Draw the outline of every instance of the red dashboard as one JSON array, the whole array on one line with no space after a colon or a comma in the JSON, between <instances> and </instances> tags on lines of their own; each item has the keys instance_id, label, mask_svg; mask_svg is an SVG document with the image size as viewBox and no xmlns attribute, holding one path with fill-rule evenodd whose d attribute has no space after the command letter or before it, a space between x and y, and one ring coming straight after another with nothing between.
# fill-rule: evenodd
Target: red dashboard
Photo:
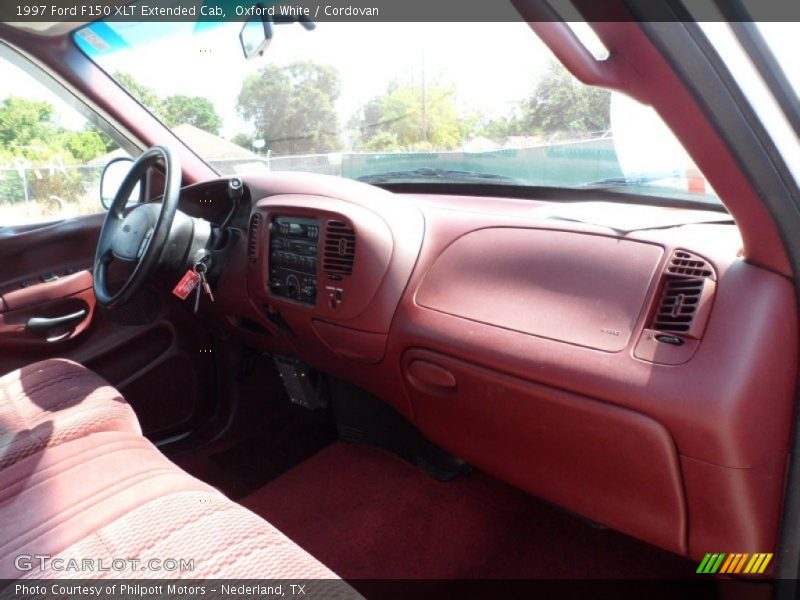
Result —
<instances>
[{"instance_id":1,"label":"red dashboard","mask_svg":"<svg viewBox=\"0 0 800 600\"><path fill-rule=\"evenodd\" d=\"M397 194L346 180L285 173L245 179L253 199L247 231L238 239L217 286L217 301L207 314L230 335L265 351L291 355L381 397L438 444L484 470L570 510L670 550L696 558L722 548L756 552L774 548L787 458L797 357L794 289L788 279L740 259L741 240L733 224L697 224L624 232L603 226L538 216L539 201Z\"/></svg>"}]
</instances>

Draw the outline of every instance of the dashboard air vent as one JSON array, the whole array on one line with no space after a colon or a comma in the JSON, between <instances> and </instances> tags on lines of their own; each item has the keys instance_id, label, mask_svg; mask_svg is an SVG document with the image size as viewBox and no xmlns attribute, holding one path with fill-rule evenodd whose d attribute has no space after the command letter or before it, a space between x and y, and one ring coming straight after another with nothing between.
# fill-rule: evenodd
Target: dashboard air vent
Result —
<instances>
[{"instance_id":1,"label":"dashboard air vent","mask_svg":"<svg viewBox=\"0 0 800 600\"><path fill-rule=\"evenodd\" d=\"M248 243L247 252L248 258L251 263L255 263L258 257L259 241L259 235L261 228L261 222L262 218L259 213L254 213L250 219L248 233Z\"/></svg>"},{"instance_id":2,"label":"dashboard air vent","mask_svg":"<svg viewBox=\"0 0 800 600\"><path fill-rule=\"evenodd\" d=\"M654 329L671 332L688 332L690 328L701 298L704 282L699 279L688 279L668 278L665 283L654 321Z\"/></svg>"},{"instance_id":3,"label":"dashboard air vent","mask_svg":"<svg viewBox=\"0 0 800 600\"><path fill-rule=\"evenodd\" d=\"M692 277L712 277L713 271L705 260L697 256L682 250L676 250L673 254L667 268L667 272L672 275Z\"/></svg>"},{"instance_id":4,"label":"dashboard air vent","mask_svg":"<svg viewBox=\"0 0 800 600\"><path fill-rule=\"evenodd\" d=\"M339 220L329 220L326 224L325 239L323 251L323 270L327 273L333 275L352 275L356 244L355 232L351 226Z\"/></svg>"},{"instance_id":5,"label":"dashboard air vent","mask_svg":"<svg viewBox=\"0 0 800 600\"><path fill-rule=\"evenodd\" d=\"M707 319L711 301L715 288L715 272L707 261L702 258L682 250L676 250L671 257L666 268L659 302L651 326L653 330L679 334L693 338L701 337Z\"/></svg>"}]
</instances>

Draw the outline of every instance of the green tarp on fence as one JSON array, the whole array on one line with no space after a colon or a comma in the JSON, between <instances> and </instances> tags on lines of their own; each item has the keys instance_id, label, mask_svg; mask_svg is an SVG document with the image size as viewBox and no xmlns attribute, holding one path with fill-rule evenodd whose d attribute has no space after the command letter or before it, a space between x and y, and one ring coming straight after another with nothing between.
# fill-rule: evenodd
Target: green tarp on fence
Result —
<instances>
[{"instance_id":1,"label":"green tarp on fence","mask_svg":"<svg viewBox=\"0 0 800 600\"><path fill-rule=\"evenodd\" d=\"M440 169L469 171L509 177L530 185L572 186L603 179L622 177L622 173L612 139L595 140L517 149L506 149L482 152L387 153L343 154L341 160L341 174L345 177L356 179L360 177L388 172L413 170L423 167ZM281 168L274 164L273 168Z\"/></svg>"}]
</instances>

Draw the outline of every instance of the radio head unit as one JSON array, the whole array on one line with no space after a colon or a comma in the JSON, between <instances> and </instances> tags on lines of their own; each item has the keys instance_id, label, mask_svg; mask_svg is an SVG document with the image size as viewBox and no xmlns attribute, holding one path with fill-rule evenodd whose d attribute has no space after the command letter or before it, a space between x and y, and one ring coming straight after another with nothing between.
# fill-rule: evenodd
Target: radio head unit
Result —
<instances>
[{"instance_id":1,"label":"radio head unit","mask_svg":"<svg viewBox=\"0 0 800 600\"><path fill-rule=\"evenodd\" d=\"M269 226L270 236L269 259L269 288L274 295L311 305L316 305L317 289L318 253L320 229L319 220L314 218L287 216L276 216L271 219Z\"/></svg>"}]
</instances>

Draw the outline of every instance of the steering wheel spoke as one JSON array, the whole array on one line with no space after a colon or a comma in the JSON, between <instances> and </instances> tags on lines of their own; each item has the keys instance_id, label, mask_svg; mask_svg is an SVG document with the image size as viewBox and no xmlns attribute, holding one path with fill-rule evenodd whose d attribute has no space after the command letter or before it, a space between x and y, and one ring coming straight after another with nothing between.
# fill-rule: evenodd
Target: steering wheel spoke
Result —
<instances>
[{"instance_id":1,"label":"steering wheel spoke","mask_svg":"<svg viewBox=\"0 0 800 600\"><path fill-rule=\"evenodd\" d=\"M110 261L113 257L112 248L112 244L114 237L121 226L121 218L116 218L109 215L107 218L98 241L98 245L96 253L96 260L101 260L106 263Z\"/></svg>"},{"instance_id":2,"label":"steering wheel spoke","mask_svg":"<svg viewBox=\"0 0 800 600\"><path fill-rule=\"evenodd\" d=\"M145 235L140 244L135 257L132 261L137 263L141 261L144 256L147 252L152 241L153 236L155 232L155 227L148 229Z\"/></svg>"}]
</instances>

